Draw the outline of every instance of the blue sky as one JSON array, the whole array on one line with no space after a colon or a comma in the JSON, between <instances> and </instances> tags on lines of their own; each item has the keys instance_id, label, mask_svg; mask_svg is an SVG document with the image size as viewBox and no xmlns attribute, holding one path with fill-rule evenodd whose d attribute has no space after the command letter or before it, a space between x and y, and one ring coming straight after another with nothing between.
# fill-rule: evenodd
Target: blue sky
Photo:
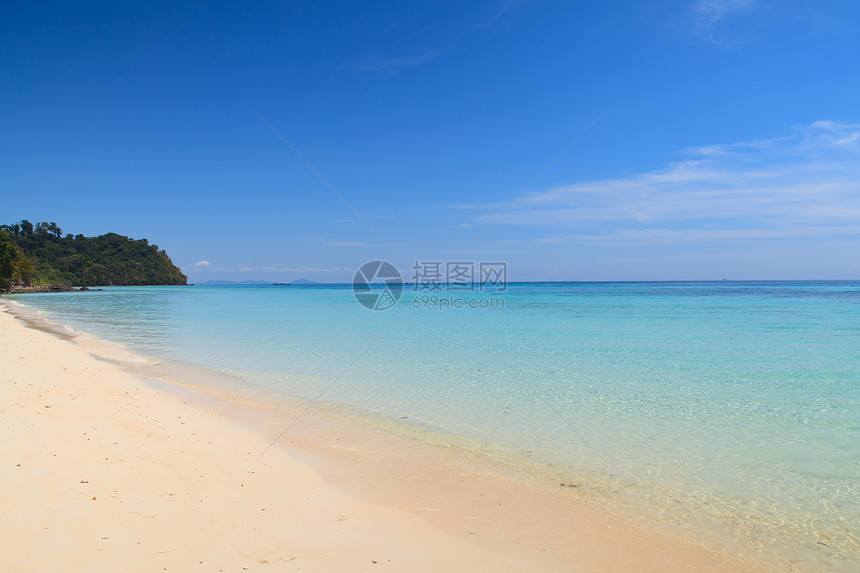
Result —
<instances>
[{"instance_id":1,"label":"blue sky","mask_svg":"<svg viewBox=\"0 0 860 573\"><path fill-rule=\"evenodd\" d=\"M414 261L507 261L512 280L860 279L860 3L851 1L761 0L665 0L626 2L539 2L127 2L7 2L0 5L0 219L56 221L65 231L93 235L112 231L157 242L195 282L212 279L348 281L365 260L386 259L408 272Z\"/></svg>"}]
</instances>

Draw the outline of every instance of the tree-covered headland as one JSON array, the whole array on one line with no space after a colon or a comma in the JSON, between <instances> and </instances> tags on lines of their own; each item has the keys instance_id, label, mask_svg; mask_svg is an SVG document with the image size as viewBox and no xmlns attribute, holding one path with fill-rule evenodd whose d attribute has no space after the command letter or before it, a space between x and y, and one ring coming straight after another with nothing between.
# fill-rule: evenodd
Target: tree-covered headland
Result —
<instances>
[{"instance_id":1,"label":"tree-covered headland","mask_svg":"<svg viewBox=\"0 0 860 573\"><path fill-rule=\"evenodd\" d=\"M103 285L116 286L141 285L185 285L188 278L174 265L165 251L143 239L137 240L113 233L92 237L68 234L64 235L55 222L41 222L36 224L23 220L11 225L0 225L0 288L8 289L11 284L36 285L93 286Z\"/></svg>"}]
</instances>

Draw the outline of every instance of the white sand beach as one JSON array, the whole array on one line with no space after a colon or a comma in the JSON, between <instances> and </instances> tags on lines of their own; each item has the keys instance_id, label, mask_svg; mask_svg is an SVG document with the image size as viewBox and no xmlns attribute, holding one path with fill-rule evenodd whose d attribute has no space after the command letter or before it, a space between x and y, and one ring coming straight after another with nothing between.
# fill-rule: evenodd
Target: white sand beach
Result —
<instances>
[{"instance_id":1,"label":"white sand beach","mask_svg":"<svg viewBox=\"0 0 860 573\"><path fill-rule=\"evenodd\" d=\"M752 571L764 569L701 548L687 541L644 529L589 503L456 463L457 456L434 455L434 448L380 432L351 433L347 423L336 420L322 430L320 419L286 434L275 446L265 450L285 422L270 423L271 410L244 408L142 378L87 353L73 341L26 326L0 303L0 369L2 428L0 479L3 518L0 522L0 569L7 571L694 571Z\"/></svg>"}]
</instances>

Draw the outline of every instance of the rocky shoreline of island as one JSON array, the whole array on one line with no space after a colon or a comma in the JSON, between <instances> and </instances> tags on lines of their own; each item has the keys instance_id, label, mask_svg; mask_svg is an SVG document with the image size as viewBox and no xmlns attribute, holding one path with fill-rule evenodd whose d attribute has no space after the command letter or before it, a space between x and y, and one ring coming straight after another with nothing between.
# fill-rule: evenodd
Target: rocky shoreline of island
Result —
<instances>
[{"instance_id":1,"label":"rocky shoreline of island","mask_svg":"<svg viewBox=\"0 0 860 573\"><path fill-rule=\"evenodd\" d=\"M41 293L69 292L74 291L99 291L103 289L92 289L85 286L78 288L65 285L33 285L29 286L23 285L12 285L7 289L0 289L0 295L5 294L18 294Z\"/></svg>"}]
</instances>

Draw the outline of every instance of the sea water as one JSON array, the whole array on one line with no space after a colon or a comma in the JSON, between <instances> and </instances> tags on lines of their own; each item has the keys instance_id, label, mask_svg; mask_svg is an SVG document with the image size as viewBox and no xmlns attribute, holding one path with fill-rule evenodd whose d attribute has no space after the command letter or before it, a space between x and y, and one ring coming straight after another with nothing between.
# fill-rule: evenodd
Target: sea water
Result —
<instances>
[{"instance_id":1,"label":"sea water","mask_svg":"<svg viewBox=\"0 0 860 573\"><path fill-rule=\"evenodd\" d=\"M121 343L142 356L229 374L237 388L262 400L281 396L340 407L432 439L479 450L537 474L583 497L613 504L642 519L696 539L710 547L731 552L742 549L772 565L809 570L860 571L860 282L731 282L708 283L513 283L502 293L457 293L445 308L406 286L400 301L386 311L371 311L358 304L349 285L107 288L102 292L8 296L80 331Z\"/></svg>"}]
</instances>

